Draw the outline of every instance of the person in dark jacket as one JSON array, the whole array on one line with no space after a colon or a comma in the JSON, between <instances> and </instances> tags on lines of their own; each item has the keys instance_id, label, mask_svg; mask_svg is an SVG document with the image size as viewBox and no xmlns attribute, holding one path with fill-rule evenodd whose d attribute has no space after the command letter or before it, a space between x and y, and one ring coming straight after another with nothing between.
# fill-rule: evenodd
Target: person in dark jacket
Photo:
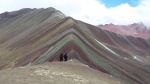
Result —
<instances>
[{"instance_id":1,"label":"person in dark jacket","mask_svg":"<svg viewBox=\"0 0 150 84\"><path fill-rule=\"evenodd\" d=\"M68 57L66 52L64 56L64 61L67 61Z\"/></svg>"},{"instance_id":2,"label":"person in dark jacket","mask_svg":"<svg viewBox=\"0 0 150 84\"><path fill-rule=\"evenodd\" d=\"M63 61L63 53L61 53L60 57L59 55L60 62Z\"/></svg>"}]
</instances>

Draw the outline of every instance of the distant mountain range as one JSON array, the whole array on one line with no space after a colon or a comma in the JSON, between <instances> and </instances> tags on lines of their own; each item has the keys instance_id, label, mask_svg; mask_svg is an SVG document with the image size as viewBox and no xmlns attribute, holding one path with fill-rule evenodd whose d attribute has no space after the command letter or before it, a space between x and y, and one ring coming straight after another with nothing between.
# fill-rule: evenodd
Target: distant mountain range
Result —
<instances>
[{"instance_id":1,"label":"distant mountain range","mask_svg":"<svg viewBox=\"0 0 150 84\"><path fill-rule=\"evenodd\" d=\"M149 33L149 29L142 24L133 24L126 26L120 26L111 24L95 26L78 20L73 19L72 17L68 17L60 11L50 7L51 8L31 9L26 8L18 11L7 12L0 14L0 69L12 68L15 67L35 65L42 64L48 62L59 61L59 55L62 53L67 53L70 60L71 59L76 59L81 62L97 70L99 70L112 76L118 78L127 82L127 84L149 84L150 82L150 41L149 37L150 37Z\"/></svg>"},{"instance_id":2,"label":"distant mountain range","mask_svg":"<svg viewBox=\"0 0 150 84\"><path fill-rule=\"evenodd\" d=\"M115 33L127 36L131 36L141 38L150 38L150 28L145 26L143 23L133 23L135 24L126 25L128 26L122 25L115 25L113 24L99 25L100 29L101 28Z\"/></svg>"}]
</instances>

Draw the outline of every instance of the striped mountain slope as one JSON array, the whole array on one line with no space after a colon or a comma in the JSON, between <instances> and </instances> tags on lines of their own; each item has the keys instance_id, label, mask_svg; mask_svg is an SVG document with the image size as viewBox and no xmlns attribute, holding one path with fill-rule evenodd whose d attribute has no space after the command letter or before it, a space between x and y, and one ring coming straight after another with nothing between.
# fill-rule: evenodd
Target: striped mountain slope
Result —
<instances>
[{"instance_id":1,"label":"striped mountain slope","mask_svg":"<svg viewBox=\"0 0 150 84\"><path fill-rule=\"evenodd\" d=\"M13 67L32 65L42 64L46 62L58 61L60 53L68 53L69 59L76 59L89 66L93 68L121 79L125 81L129 84L148 84L150 81L150 39L138 38L133 37L129 36L123 36L100 28L74 19L70 17L65 16L64 14L57 10L53 8L48 8L44 9L37 9L27 10L26 12L22 12L19 16L5 17L1 17L0 20L6 19L5 22L0 24L0 69L12 68ZM8 16L12 14L8 14Z\"/></svg>"}]
</instances>

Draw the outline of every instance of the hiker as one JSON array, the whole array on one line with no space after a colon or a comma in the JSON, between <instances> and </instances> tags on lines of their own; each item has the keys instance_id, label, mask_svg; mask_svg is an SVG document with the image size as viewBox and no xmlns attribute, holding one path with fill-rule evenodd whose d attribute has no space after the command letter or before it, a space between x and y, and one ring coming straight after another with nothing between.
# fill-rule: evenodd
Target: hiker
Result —
<instances>
[{"instance_id":1,"label":"hiker","mask_svg":"<svg viewBox=\"0 0 150 84\"><path fill-rule=\"evenodd\" d=\"M59 55L60 62L63 61L63 53L61 53L60 57Z\"/></svg>"},{"instance_id":2,"label":"hiker","mask_svg":"<svg viewBox=\"0 0 150 84\"><path fill-rule=\"evenodd\" d=\"M67 61L68 57L66 52L65 55L62 57L64 57L64 61Z\"/></svg>"}]
</instances>

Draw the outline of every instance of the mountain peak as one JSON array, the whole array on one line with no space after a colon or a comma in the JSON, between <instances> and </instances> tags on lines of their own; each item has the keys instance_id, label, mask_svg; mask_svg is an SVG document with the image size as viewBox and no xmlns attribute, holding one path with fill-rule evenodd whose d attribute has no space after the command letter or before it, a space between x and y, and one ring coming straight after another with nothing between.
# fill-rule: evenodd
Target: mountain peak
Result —
<instances>
[{"instance_id":1,"label":"mountain peak","mask_svg":"<svg viewBox=\"0 0 150 84\"><path fill-rule=\"evenodd\" d=\"M64 64L59 62L59 57L61 53L67 53L68 59L75 59L80 61L79 66L81 63L86 67L84 70L78 70L82 73L78 75L80 75L85 71L89 70L88 73L92 70L88 67L101 71L105 74L110 75L124 81L128 84L149 84L150 72L149 68L150 60L149 62L150 52L150 39L143 39L149 37L133 34L134 33L141 33L141 35L145 35L148 34L147 30L144 32L138 32L136 27L132 28L128 28L127 26L120 26L111 24L111 25L104 25L102 29L98 27L89 24L66 16L58 10L51 8L41 8L39 9L28 10L24 9L21 11L27 11L25 12L18 13L18 11L6 13L5 17L0 18L0 69L4 69L18 67L32 66L42 64L49 62L51 64L57 61L58 65ZM45 72L49 72L46 67L46 70L39 70L35 72L39 74L37 75L44 74L48 74ZM113 33L112 31L104 30L105 26L109 29L114 31L119 31L120 34ZM17 14L17 16L10 16L11 13ZM58 70L65 69L61 65ZM95 75L85 76L86 77L95 77ZM72 69L77 69L79 68L70 68L71 70L68 71L72 71ZM45 75L41 77L40 80L47 75ZM15 69L10 69L15 71L19 71ZM0 80L3 80L3 77L0 77ZM100 81L99 77L95 78ZM31 81L27 76L27 80ZM30 73L29 75L34 78ZM136 38L138 37L144 37L142 38ZM3 81L8 81L7 79ZM86 66L84 65L88 65L89 67ZM69 60L69 64L71 64ZM67 71L68 69L64 70ZM126 31L129 30L131 31ZM21 69L24 70L26 69ZM73 83L68 83L71 84ZM79 83L82 84L84 83Z\"/></svg>"},{"instance_id":2,"label":"mountain peak","mask_svg":"<svg viewBox=\"0 0 150 84\"><path fill-rule=\"evenodd\" d=\"M105 25L101 26L103 25L99 26L99 27L106 30L111 31L115 33L127 36L131 36L141 38L150 38L150 28L145 26L142 22L138 23L135 23L127 25L119 25L109 24Z\"/></svg>"}]
</instances>

